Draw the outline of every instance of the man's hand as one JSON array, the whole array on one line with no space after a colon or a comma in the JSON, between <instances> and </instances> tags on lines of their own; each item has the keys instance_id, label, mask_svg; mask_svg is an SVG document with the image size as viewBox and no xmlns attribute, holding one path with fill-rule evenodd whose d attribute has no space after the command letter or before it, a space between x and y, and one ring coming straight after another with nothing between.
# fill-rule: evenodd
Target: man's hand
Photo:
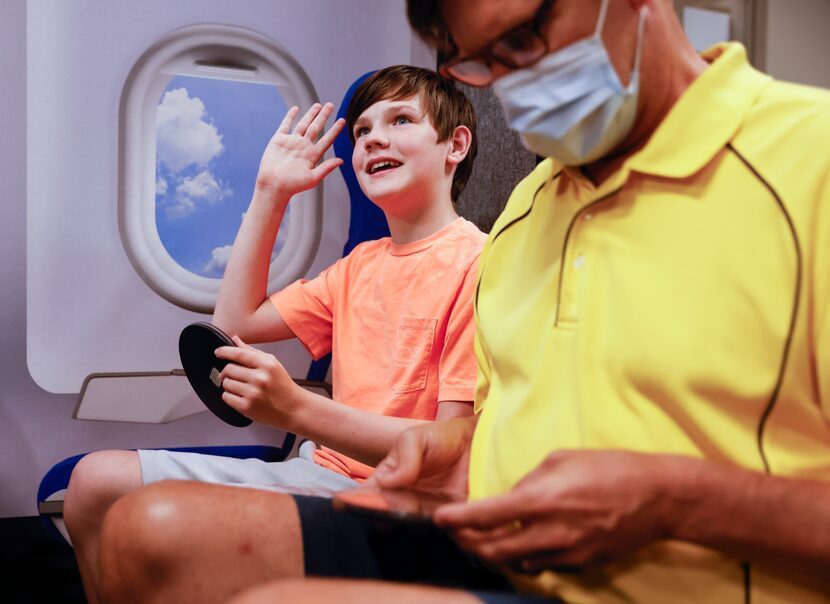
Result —
<instances>
[{"instance_id":1,"label":"man's hand","mask_svg":"<svg viewBox=\"0 0 830 604\"><path fill-rule=\"evenodd\" d=\"M399 437L390 453L377 467L366 484L387 488L413 488L466 494L470 446L478 416L470 416L444 421L438 421L408 429Z\"/></svg>"},{"instance_id":2,"label":"man's hand","mask_svg":"<svg viewBox=\"0 0 830 604\"><path fill-rule=\"evenodd\" d=\"M237 335L232 338L238 347L225 346L218 348L215 353L217 357L231 362L224 368L219 377L224 391L222 399L229 405L252 420L288 430L292 429L292 417L300 401L300 397L303 391L293 380L279 361L272 355L256 349L243 342Z\"/></svg>"},{"instance_id":3,"label":"man's hand","mask_svg":"<svg viewBox=\"0 0 830 604\"><path fill-rule=\"evenodd\" d=\"M637 549L664 536L661 502L662 490L659 477L668 463L684 463L681 457L656 456L620 451L560 451L551 454L534 470L526 476L507 494L474 502L442 506L436 513L435 519L438 524L455 530L455 537L461 546L488 561L508 564L517 570L534 573L545 569L573 569L600 565Z\"/></svg>"},{"instance_id":4,"label":"man's hand","mask_svg":"<svg viewBox=\"0 0 830 604\"><path fill-rule=\"evenodd\" d=\"M315 102L292 130L291 126L299 111L298 107L294 106L289 110L265 149L261 161L256 183L257 191L266 193L286 202L292 195L314 187L343 162L338 158L328 159L317 165L319 161L342 129L345 123L342 119L336 121L329 130L322 135L326 122L333 112L333 106L330 102L322 106Z\"/></svg>"}]
</instances>

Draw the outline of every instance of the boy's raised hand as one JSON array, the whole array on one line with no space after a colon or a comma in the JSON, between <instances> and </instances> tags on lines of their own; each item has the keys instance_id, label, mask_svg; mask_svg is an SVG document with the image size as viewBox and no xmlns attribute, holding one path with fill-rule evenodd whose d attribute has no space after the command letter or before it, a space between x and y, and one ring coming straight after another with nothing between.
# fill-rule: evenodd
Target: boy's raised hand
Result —
<instances>
[{"instance_id":1,"label":"boy's raised hand","mask_svg":"<svg viewBox=\"0 0 830 604\"><path fill-rule=\"evenodd\" d=\"M341 118L334 123L329 130L324 132L325 126L334 109L331 103L322 104L314 103L291 131L291 127L299 112L298 106L291 107L267 145L262 157L256 184L257 191L265 193L286 201L293 195L316 186L331 172L344 162L338 158L328 159L317 165L321 158L345 125L345 121Z\"/></svg>"}]
</instances>

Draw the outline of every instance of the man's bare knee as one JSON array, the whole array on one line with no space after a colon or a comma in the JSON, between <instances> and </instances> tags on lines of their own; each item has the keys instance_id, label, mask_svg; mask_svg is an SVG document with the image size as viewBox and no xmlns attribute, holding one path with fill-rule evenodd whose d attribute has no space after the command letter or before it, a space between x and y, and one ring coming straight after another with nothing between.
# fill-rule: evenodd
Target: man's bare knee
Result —
<instances>
[{"instance_id":1,"label":"man's bare knee","mask_svg":"<svg viewBox=\"0 0 830 604\"><path fill-rule=\"evenodd\" d=\"M480 600L469 593L457 590L420 585L399 584L376 581L333 579L321 579L299 580L295 579L271 582L248 590L231 600L228 604L271 604L275 602L302 602L306 604L320 604L334 602L345 604L364 604L368 602L396 602L396 604L424 604L432 602L443 604L481 604Z\"/></svg>"},{"instance_id":2,"label":"man's bare knee","mask_svg":"<svg viewBox=\"0 0 830 604\"><path fill-rule=\"evenodd\" d=\"M140 488L122 497L111 506L105 517L101 530L99 549L99 560L102 568L107 570L101 574L101 591L104 601L127 602L134 598L139 599L149 586L158 586L174 568L182 550L179 534L186 520L186 492L177 481L165 481Z\"/></svg>"},{"instance_id":3,"label":"man's bare knee","mask_svg":"<svg viewBox=\"0 0 830 604\"><path fill-rule=\"evenodd\" d=\"M302 575L302 548L296 507L290 497L270 492L182 481L168 481L150 485L121 498L107 513L101 534L100 555L102 596L105 601L147 601L157 597L174 601L179 597L198 592L200 602L223 601L245 588L276 578Z\"/></svg>"}]
</instances>

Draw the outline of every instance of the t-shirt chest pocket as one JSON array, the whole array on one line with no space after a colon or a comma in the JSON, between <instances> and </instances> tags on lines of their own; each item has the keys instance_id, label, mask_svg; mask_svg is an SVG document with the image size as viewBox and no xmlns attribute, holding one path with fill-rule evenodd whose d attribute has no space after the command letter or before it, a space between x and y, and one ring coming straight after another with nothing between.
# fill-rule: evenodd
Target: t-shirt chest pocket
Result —
<instances>
[{"instance_id":1,"label":"t-shirt chest pocket","mask_svg":"<svg viewBox=\"0 0 830 604\"><path fill-rule=\"evenodd\" d=\"M389 385L394 392L403 393L423 389L426 385L437 320L433 318L404 315L399 318L390 367Z\"/></svg>"}]
</instances>

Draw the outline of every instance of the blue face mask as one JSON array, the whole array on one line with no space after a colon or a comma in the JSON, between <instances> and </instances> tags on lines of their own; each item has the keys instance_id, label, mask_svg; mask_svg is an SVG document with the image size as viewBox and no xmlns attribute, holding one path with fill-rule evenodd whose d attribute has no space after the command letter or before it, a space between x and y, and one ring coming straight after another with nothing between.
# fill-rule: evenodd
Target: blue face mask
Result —
<instances>
[{"instance_id":1,"label":"blue face mask","mask_svg":"<svg viewBox=\"0 0 830 604\"><path fill-rule=\"evenodd\" d=\"M636 113L639 88L640 62L645 12L640 11L634 66L628 88L623 87L600 38L610 0L603 0L596 29L592 36L574 43L548 55L532 66L514 71L494 82L493 88L502 105L509 126L519 132L525 146L538 155L553 158L565 165L575 166L584 165L602 157L622 141L632 128Z\"/></svg>"}]
</instances>

